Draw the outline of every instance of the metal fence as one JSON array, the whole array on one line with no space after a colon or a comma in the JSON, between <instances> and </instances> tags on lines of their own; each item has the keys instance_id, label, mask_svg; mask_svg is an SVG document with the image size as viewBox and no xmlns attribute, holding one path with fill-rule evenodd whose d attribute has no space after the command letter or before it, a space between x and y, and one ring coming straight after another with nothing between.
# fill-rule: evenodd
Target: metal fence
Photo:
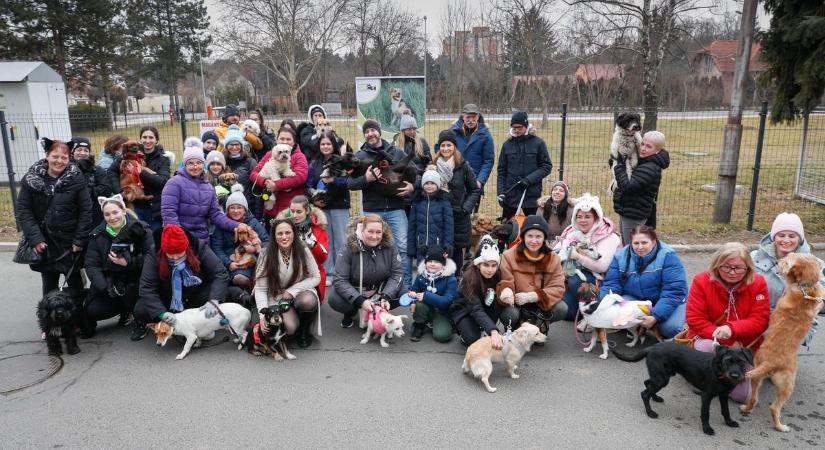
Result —
<instances>
[{"instance_id":1,"label":"metal fence","mask_svg":"<svg viewBox=\"0 0 825 450\"><path fill-rule=\"evenodd\" d=\"M821 204L825 195L825 113L813 114L804 122L789 126L766 124L760 162L755 160L760 121L759 111L751 110L743 114L743 131L737 178L737 184L730 229L746 229L751 211L754 230L767 231L778 212L793 211L801 216L809 232L825 232L825 207ZM663 173L658 204L658 229L667 232L694 231L710 233L720 228L711 223L720 156L727 113L723 111L695 111L691 112L660 112L657 129L666 135L672 165ZM560 109L547 112L548 120L542 123L541 117L531 113L530 121L537 129L537 134L547 142L553 164L552 174L545 179L545 193L553 181L563 178L570 185L573 197L588 192L598 195L607 214L616 219L607 189L611 176L607 163L613 128L613 112L564 111ZM198 120L204 116L189 113L173 120L166 114L120 116L110 129L100 125L100 117L46 117L5 115L12 167L18 180L42 153L37 140L43 136L67 139L73 134L90 137L94 149L101 149L105 138L118 133L137 140L140 127L150 124L158 128L161 145L181 156L183 136L199 134ZM459 115L431 115L419 131L427 141L434 144L440 131L451 126ZM331 122L338 133L355 147L361 143L361 134L354 117L331 117ZM509 115L494 114L483 117L494 138L497 153L509 133ZM495 217L501 213L495 199L496 174L494 169L487 186L487 195L482 199L481 211ZM10 189L4 186L0 191L0 226L13 224ZM7 162L1 161L0 174L2 182L8 182ZM267 124L275 129L284 117L266 117ZM752 191L754 173L759 175L758 190ZM749 211L752 192L756 196L753 209ZM303 117L293 117L298 123Z\"/></svg>"}]
</instances>

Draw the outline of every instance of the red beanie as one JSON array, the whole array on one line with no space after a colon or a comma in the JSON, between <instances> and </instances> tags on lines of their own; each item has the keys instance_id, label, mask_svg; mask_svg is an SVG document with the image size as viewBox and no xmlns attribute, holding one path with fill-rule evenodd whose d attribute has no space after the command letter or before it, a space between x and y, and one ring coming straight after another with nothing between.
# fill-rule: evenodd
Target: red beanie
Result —
<instances>
[{"instance_id":1,"label":"red beanie","mask_svg":"<svg viewBox=\"0 0 825 450\"><path fill-rule=\"evenodd\" d=\"M166 225L163 229L161 239L160 250L165 254L178 254L186 251L189 246L189 241L183 229L178 225Z\"/></svg>"}]
</instances>

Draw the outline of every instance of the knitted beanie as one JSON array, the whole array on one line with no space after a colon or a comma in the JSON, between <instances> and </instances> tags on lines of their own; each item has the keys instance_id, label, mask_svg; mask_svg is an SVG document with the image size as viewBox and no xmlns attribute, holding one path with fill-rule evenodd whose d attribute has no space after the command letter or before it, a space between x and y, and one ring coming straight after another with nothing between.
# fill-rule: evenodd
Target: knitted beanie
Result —
<instances>
[{"instance_id":1,"label":"knitted beanie","mask_svg":"<svg viewBox=\"0 0 825 450\"><path fill-rule=\"evenodd\" d=\"M243 131L238 126L233 124L229 126L225 135L223 143L224 147L228 146L228 144L233 142L237 142L243 146L245 142L245 135Z\"/></svg>"},{"instance_id":2,"label":"knitted beanie","mask_svg":"<svg viewBox=\"0 0 825 450\"><path fill-rule=\"evenodd\" d=\"M549 235L549 228L547 223L543 217L536 215L531 215L526 217L523 223L520 231L520 235L523 241L525 235L527 231L532 230L537 230L542 231L546 239Z\"/></svg>"},{"instance_id":3,"label":"knitted beanie","mask_svg":"<svg viewBox=\"0 0 825 450\"><path fill-rule=\"evenodd\" d=\"M201 141L205 143L208 140L213 140L216 144L221 142L219 138L215 132L211 130L208 130L203 133L201 137Z\"/></svg>"},{"instance_id":4,"label":"knitted beanie","mask_svg":"<svg viewBox=\"0 0 825 450\"><path fill-rule=\"evenodd\" d=\"M226 168L226 162L225 157L221 151L213 150L207 155L206 159L206 163L207 167L213 163L218 163L224 168Z\"/></svg>"},{"instance_id":5,"label":"knitted beanie","mask_svg":"<svg viewBox=\"0 0 825 450\"><path fill-rule=\"evenodd\" d=\"M163 227L160 248L164 254L178 254L186 251L189 246L189 242L185 232L179 225L170 224Z\"/></svg>"},{"instance_id":6,"label":"knitted beanie","mask_svg":"<svg viewBox=\"0 0 825 450\"><path fill-rule=\"evenodd\" d=\"M805 238L803 225L799 216L794 213L783 212L778 215L774 221L770 233L770 237L773 242L776 233L783 231L791 231L799 235L801 243Z\"/></svg>"},{"instance_id":7,"label":"knitted beanie","mask_svg":"<svg viewBox=\"0 0 825 450\"><path fill-rule=\"evenodd\" d=\"M427 168L427 169L422 176L421 183L422 188L426 183L430 182L435 183L438 188L441 189L441 177L437 170L431 166Z\"/></svg>"},{"instance_id":8,"label":"knitted beanie","mask_svg":"<svg viewBox=\"0 0 825 450\"><path fill-rule=\"evenodd\" d=\"M416 120L412 115L403 115L399 122L399 129L402 131L412 128L418 128Z\"/></svg>"},{"instance_id":9,"label":"knitted beanie","mask_svg":"<svg viewBox=\"0 0 825 450\"><path fill-rule=\"evenodd\" d=\"M510 126L518 124L522 125L526 127L528 126L528 117L526 112L518 111L512 114Z\"/></svg>"},{"instance_id":10,"label":"knitted beanie","mask_svg":"<svg viewBox=\"0 0 825 450\"><path fill-rule=\"evenodd\" d=\"M458 147L457 140L456 136L454 132L450 130L445 130L439 133L437 144L436 142L435 150L437 153L440 148L441 143L445 141L451 142L457 149Z\"/></svg>"},{"instance_id":11,"label":"knitted beanie","mask_svg":"<svg viewBox=\"0 0 825 450\"><path fill-rule=\"evenodd\" d=\"M473 264L477 266L485 262L494 261L498 263L500 262L500 256L496 242L489 234L485 234L480 238L479 251L478 256L473 260Z\"/></svg>"},{"instance_id":12,"label":"knitted beanie","mask_svg":"<svg viewBox=\"0 0 825 450\"><path fill-rule=\"evenodd\" d=\"M223 116L222 116L224 120L231 116L240 116L240 110L237 105L230 104L225 107L223 111Z\"/></svg>"},{"instance_id":13,"label":"knitted beanie","mask_svg":"<svg viewBox=\"0 0 825 450\"><path fill-rule=\"evenodd\" d=\"M368 129L374 129L381 133L381 126L379 122L377 120L373 119L368 119L363 123L362 128L362 133L364 133L365 134Z\"/></svg>"},{"instance_id":14,"label":"knitted beanie","mask_svg":"<svg viewBox=\"0 0 825 450\"><path fill-rule=\"evenodd\" d=\"M184 165L190 160L193 159L205 162L203 151L203 144L199 138L195 137L188 137L185 141L184 145L184 149L182 161Z\"/></svg>"},{"instance_id":15,"label":"knitted beanie","mask_svg":"<svg viewBox=\"0 0 825 450\"><path fill-rule=\"evenodd\" d=\"M425 262L432 261L437 261L444 265L446 264L446 259L443 253L443 249L437 246L432 246L428 248L425 258Z\"/></svg>"},{"instance_id":16,"label":"knitted beanie","mask_svg":"<svg viewBox=\"0 0 825 450\"><path fill-rule=\"evenodd\" d=\"M247 200L244 194L243 195L244 187L239 182L231 186L231 194L227 197L226 202L226 209L228 210L230 206L235 205L239 205L244 207L248 211L249 209Z\"/></svg>"}]
</instances>

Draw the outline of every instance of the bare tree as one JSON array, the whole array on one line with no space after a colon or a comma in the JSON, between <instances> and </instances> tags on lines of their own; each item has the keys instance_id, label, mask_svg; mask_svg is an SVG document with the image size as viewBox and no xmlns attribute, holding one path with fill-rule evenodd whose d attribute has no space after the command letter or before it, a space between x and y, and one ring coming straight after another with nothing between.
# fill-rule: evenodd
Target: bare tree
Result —
<instances>
[{"instance_id":1,"label":"bare tree","mask_svg":"<svg viewBox=\"0 0 825 450\"><path fill-rule=\"evenodd\" d=\"M450 103L450 107L460 107L464 100L465 76L465 67L468 57L469 34L473 25L479 14L478 3L472 3L467 0L450 0L440 19L442 44L446 43L450 50L446 55L449 69L448 74L448 92L457 94Z\"/></svg>"},{"instance_id":2,"label":"bare tree","mask_svg":"<svg viewBox=\"0 0 825 450\"><path fill-rule=\"evenodd\" d=\"M290 96L292 113L299 111L298 96L313 77L325 51L334 50L341 30L341 21L350 7L350 0L317 0L310 2L299 0L223 0L224 11L222 28L220 34L223 38L216 44L227 53L231 52L260 61L265 68L286 84Z\"/></svg>"}]
</instances>

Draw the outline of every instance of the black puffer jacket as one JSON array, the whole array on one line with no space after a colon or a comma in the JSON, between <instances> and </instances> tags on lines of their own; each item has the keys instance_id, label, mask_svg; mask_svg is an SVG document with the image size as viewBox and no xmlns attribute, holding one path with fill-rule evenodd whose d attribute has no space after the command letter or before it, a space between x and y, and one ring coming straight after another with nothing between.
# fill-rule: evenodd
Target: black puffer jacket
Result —
<instances>
[{"instance_id":1,"label":"black puffer jacket","mask_svg":"<svg viewBox=\"0 0 825 450\"><path fill-rule=\"evenodd\" d=\"M314 138L316 134L316 129L314 124L310 122L303 122L297 126L296 132L298 135L300 147L306 158L309 161L316 159L318 152L317 140Z\"/></svg>"},{"instance_id":2,"label":"black puffer jacket","mask_svg":"<svg viewBox=\"0 0 825 450\"><path fill-rule=\"evenodd\" d=\"M497 171L497 195L506 195L505 200L506 205L512 208L517 208L523 192L522 186L511 189L522 179L526 179L528 185L522 208L533 208L537 206L537 201L542 191L542 180L552 171L552 163L545 143L541 138L529 133L518 137L511 136L503 144L499 157Z\"/></svg>"},{"instance_id":3,"label":"black puffer jacket","mask_svg":"<svg viewBox=\"0 0 825 450\"><path fill-rule=\"evenodd\" d=\"M276 139L275 133L272 129L267 127L265 130L262 130L258 137L264 145L260 150L255 150L250 147L251 155L257 162L261 158L277 144Z\"/></svg>"},{"instance_id":4,"label":"black puffer jacket","mask_svg":"<svg viewBox=\"0 0 825 450\"><path fill-rule=\"evenodd\" d=\"M421 177L429 164L433 163L430 145L428 143L424 138L421 138L423 150L423 155L420 156L416 154L410 162L416 166L417 174L414 185L416 189L421 188ZM415 140L405 135L404 138L404 146L403 150L406 156L412 153L415 153ZM412 203L412 195L403 198L405 206L410 206ZM396 142L398 135L393 138L393 142Z\"/></svg>"},{"instance_id":5,"label":"black puffer jacket","mask_svg":"<svg viewBox=\"0 0 825 450\"><path fill-rule=\"evenodd\" d=\"M139 176L144 184L145 194L155 196L151 201L135 201L133 205L137 208L151 208L153 217L160 220L160 211L161 195L163 188L170 177L170 159L165 155L165 151L161 145L156 145L155 150L150 154L146 155L145 161L148 168L155 172L155 174L151 174L144 172ZM106 170L113 185L120 187L120 165L122 161L122 156L116 156L113 161L112 165ZM117 192L121 192L119 188Z\"/></svg>"},{"instance_id":6,"label":"black puffer jacket","mask_svg":"<svg viewBox=\"0 0 825 450\"><path fill-rule=\"evenodd\" d=\"M16 222L33 246L45 241L48 247L41 263L31 266L32 270L40 272L54 271L67 273L72 264L71 245L85 246L92 227L92 205L85 178L80 170L74 163L70 163L53 184L46 181L48 164L45 158L33 164L22 180L16 208Z\"/></svg>"},{"instance_id":7,"label":"black puffer jacket","mask_svg":"<svg viewBox=\"0 0 825 450\"><path fill-rule=\"evenodd\" d=\"M480 199L481 190L478 186L474 173L468 162L466 160L453 169L453 176L448 185L449 191L448 195L453 209L454 223L454 249L469 248L470 244L471 226L471 215Z\"/></svg>"},{"instance_id":8,"label":"black puffer jacket","mask_svg":"<svg viewBox=\"0 0 825 450\"><path fill-rule=\"evenodd\" d=\"M92 224L99 224L103 219L102 211L98 206L97 198L100 196L109 197L115 193L120 191L119 185L113 185L111 179L108 175L106 170L94 164L94 160L90 158L75 161L76 165L80 168L86 180L92 204L92 215L93 213Z\"/></svg>"},{"instance_id":9,"label":"black puffer jacket","mask_svg":"<svg viewBox=\"0 0 825 450\"><path fill-rule=\"evenodd\" d=\"M379 181L367 182L365 172L363 172L355 176L351 176L348 180L347 187L351 190L363 190L362 201L362 209L366 212L382 212L404 208L404 199L396 195L392 195L388 196L372 190L371 186ZM378 152L365 142L355 156L362 161L373 162L378 154ZM404 152L382 138L382 149L391 156L393 163L396 163L404 158Z\"/></svg>"},{"instance_id":10,"label":"black puffer jacket","mask_svg":"<svg viewBox=\"0 0 825 450\"><path fill-rule=\"evenodd\" d=\"M242 154L242 158L233 159L227 154L225 155L227 167L237 175L237 182L244 187L244 194L250 204L253 198L252 193L252 184L250 181L250 174L257 164L257 160L250 156Z\"/></svg>"},{"instance_id":11,"label":"black puffer jacket","mask_svg":"<svg viewBox=\"0 0 825 450\"><path fill-rule=\"evenodd\" d=\"M154 253L154 243L152 237L152 232L146 224L128 213L126 217L127 222L115 238L106 233L106 222L101 222L93 231L87 248L85 260L85 269L93 290L106 293L109 283L106 278L115 275L126 284L127 289L137 289L145 255ZM130 248L122 254L127 261L127 266L125 267L112 263L108 256L114 242L121 244L130 244Z\"/></svg>"},{"instance_id":12,"label":"black puffer jacket","mask_svg":"<svg viewBox=\"0 0 825 450\"><path fill-rule=\"evenodd\" d=\"M631 219L640 220L649 218L654 207L660 184L663 170L669 167L670 163L669 153L662 149L659 153L645 158L640 158L631 178L627 177L625 163L619 163L614 166L614 172L617 183L617 189L613 196L614 211L619 215Z\"/></svg>"},{"instance_id":13,"label":"black puffer jacket","mask_svg":"<svg viewBox=\"0 0 825 450\"><path fill-rule=\"evenodd\" d=\"M486 292L478 293L474 292L471 296L467 297L460 287L450 307L450 312L451 320L456 324L468 316L472 318L480 328L489 334L496 329L496 320L492 318L498 316L495 312L496 304L495 299L489 307L483 303L486 296ZM495 290L497 282L501 279L497 273L492 279L483 279L484 288Z\"/></svg>"}]
</instances>

